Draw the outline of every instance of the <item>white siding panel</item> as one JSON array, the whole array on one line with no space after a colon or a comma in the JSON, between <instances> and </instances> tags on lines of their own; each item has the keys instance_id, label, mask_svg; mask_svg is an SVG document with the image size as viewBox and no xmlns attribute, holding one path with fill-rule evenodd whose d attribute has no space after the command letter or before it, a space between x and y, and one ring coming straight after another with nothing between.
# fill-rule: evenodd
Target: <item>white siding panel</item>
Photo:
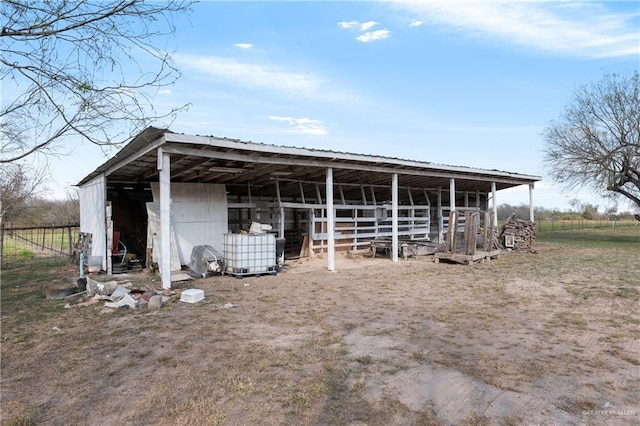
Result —
<instances>
[{"instance_id":1,"label":"white siding panel","mask_svg":"<svg viewBox=\"0 0 640 426\"><path fill-rule=\"evenodd\" d=\"M102 263L102 269L107 270L106 259L107 252L106 243L106 226L105 222L106 218L106 189L105 176L102 174L79 187L80 223L80 232L92 233L92 248L90 256L100 256L103 258Z\"/></svg>"},{"instance_id":2,"label":"white siding panel","mask_svg":"<svg viewBox=\"0 0 640 426\"><path fill-rule=\"evenodd\" d=\"M196 245L210 245L219 251L223 253L223 235L228 232L228 209L225 185L215 184L180 183L171 183L171 221L176 239L180 264L189 264L192 248ZM159 186L156 182L151 184L154 201L159 201Z\"/></svg>"},{"instance_id":3,"label":"white siding panel","mask_svg":"<svg viewBox=\"0 0 640 426\"><path fill-rule=\"evenodd\" d=\"M147 212L147 216L148 220L147 225L147 249L151 249L154 263L156 262L161 273L162 271L162 255L160 233L160 205L156 202L146 202ZM174 229L172 224L170 224L170 271L180 271L181 267L176 240L177 240Z\"/></svg>"}]
</instances>

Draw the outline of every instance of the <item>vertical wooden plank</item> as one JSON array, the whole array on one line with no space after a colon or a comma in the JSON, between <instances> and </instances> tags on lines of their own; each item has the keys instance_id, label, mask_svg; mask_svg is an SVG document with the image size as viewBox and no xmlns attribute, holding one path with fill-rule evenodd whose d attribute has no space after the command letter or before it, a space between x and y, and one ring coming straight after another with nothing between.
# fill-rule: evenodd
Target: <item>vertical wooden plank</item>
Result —
<instances>
[{"instance_id":1,"label":"vertical wooden plank","mask_svg":"<svg viewBox=\"0 0 640 426\"><path fill-rule=\"evenodd\" d=\"M472 237L474 229L472 224L473 218L473 213L466 213L465 216L465 254L470 255L472 251L471 244L472 246Z\"/></svg>"},{"instance_id":2,"label":"vertical wooden plank","mask_svg":"<svg viewBox=\"0 0 640 426\"><path fill-rule=\"evenodd\" d=\"M307 257L307 251L309 244L309 239L308 235L304 235L303 238L300 251L299 253L299 257Z\"/></svg>"},{"instance_id":3,"label":"vertical wooden plank","mask_svg":"<svg viewBox=\"0 0 640 426\"><path fill-rule=\"evenodd\" d=\"M490 221L491 221L490 235L489 237L490 241L489 250L491 251L495 249L498 249L498 245L494 243L496 243L496 235L497 223L497 219L496 215L492 212Z\"/></svg>"},{"instance_id":4,"label":"vertical wooden plank","mask_svg":"<svg viewBox=\"0 0 640 426\"><path fill-rule=\"evenodd\" d=\"M490 248L489 233L489 229L491 225L490 222L490 218L489 214L485 210L484 215L483 240L483 251L487 252Z\"/></svg>"},{"instance_id":5,"label":"vertical wooden plank","mask_svg":"<svg viewBox=\"0 0 640 426\"><path fill-rule=\"evenodd\" d=\"M468 254L472 256L476 254L477 241L478 229L479 217L479 213L473 212L470 216L470 224L468 224L469 228L470 228L468 233L469 237Z\"/></svg>"},{"instance_id":6,"label":"vertical wooden plank","mask_svg":"<svg viewBox=\"0 0 640 426\"><path fill-rule=\"evenodd\" d=\"M464 254L469 255L471 250L470 247L470 242L471 238L470 238L472 230L471 217L470 213L465 211L464 215L465 221L464 244Z\"/></svg>"},{"instance_id":7,"label":"vertical wooden plank","mask_svg":"<svg viewBox=\"0 0 640 426\"><path fill-rule=\"evenodd\" d=\"M450 235L450 244L451 248L450 250L452 254L455 254L457 249L458 233L458 218L459 220L458 212L452 209L449 216L448 235Z\"/></svg>"},{"instance_id":8,"label":"vertical wooden plank","mask_svg":"<svg viewBox=\"0 0 640 426\"><path fill-rule=\"evenodd\" d=\"M301 179L300 178L298 182L299 184L299 189L300 191L302 204L306 204L305 200L305 196L303 186Z\"/></svg>"}]
</instances>

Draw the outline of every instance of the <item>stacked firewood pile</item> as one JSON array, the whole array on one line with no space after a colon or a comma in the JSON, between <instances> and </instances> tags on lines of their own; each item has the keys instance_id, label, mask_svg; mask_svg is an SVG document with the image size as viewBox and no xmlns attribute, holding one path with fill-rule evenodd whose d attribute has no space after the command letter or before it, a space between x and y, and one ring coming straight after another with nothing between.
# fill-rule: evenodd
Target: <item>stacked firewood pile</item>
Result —
<instances>
[{"instance_id":1,"label":"stacked firewood pile","mask_svg":"<svg viewBox=\"0 0 640 426\"><path fill-rule=\"evenodd\" d=\"M499 238L505 248L514 250L515 251L530 251L534 249L536 238L536 227L535 222L517 218L514 212L507 219L502 227Z\"/></svg>"}]
</instances>

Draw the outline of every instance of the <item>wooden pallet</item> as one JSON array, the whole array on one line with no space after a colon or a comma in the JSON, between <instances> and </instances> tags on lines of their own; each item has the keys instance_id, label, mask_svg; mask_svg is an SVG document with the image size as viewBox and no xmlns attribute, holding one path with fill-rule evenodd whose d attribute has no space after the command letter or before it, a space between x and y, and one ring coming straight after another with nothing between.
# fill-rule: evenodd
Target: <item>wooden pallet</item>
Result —
<instances>
[{"instance_id":1,"label":"wooden pallet","mask_svg":"<svg viewBox=\"0 0 640 426\"><path fill-rule=\"evenodd\" d=\"M483 252L476 252L475 254L471 255L456 253L452 253L440 252L434 254L434 259L436 263L442 260L468 265L475 263L481 263L493 259L499 258L500 254L500 250L493 250L495 251Z\"/></svg>"},{"instance_id":2,"label":"wooden pallet","mask_svg":"<svg viewBox=\"0 0 640 426\"><path fill-rule=\"evenodd\" d=\"M253 276L272 275L276 275L278 271L276 265L265 270L246 269L240 268L231 268L229 267L224 270L224 275L230 275L234 276L238 278L242 278L246 276Z\"/></svg>"}]
</instances>

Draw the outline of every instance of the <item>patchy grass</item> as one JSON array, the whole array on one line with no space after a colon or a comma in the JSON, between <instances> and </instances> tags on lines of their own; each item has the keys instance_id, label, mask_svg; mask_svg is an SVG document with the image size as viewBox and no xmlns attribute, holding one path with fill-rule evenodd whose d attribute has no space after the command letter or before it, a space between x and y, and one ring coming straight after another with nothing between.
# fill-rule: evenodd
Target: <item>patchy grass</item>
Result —
<instances>
[{"instance_id":1,"label":"patchy grass","mask_svg":"<svg viewBox=\"0 0 640 426\"><path fill-rule=\"evenodd\" d=\"M276 276L236 278L219 276L190 283L206 292L206 301L195 305L173 302L154 312L144 310L103 313L103 305L64 309L66 302L45 300L43 289L49 282L75 282L78 273L72 265L26 266L2 270L2 424L157 424L161 425L224 424L367 424L464 425L583 422L582 411L600 409L609 401L619 410L632 409L639 384L637 375L640 334L639 291L640 228L541 233L537 253L506 253L497 260L471 266L434 264L428 256L392 264L386 259L369 259L353 254L338 259L337 272L327 273L322 262L298 261ZM151 284L149 275L131 275L132 282ZM224 310L224 303L232 303L237 307ZM544 407L533 413L530 407Z\"/></svg>"},{"instance_id":2,"label":"patchy grass","mask_svg":"<svg viewBox=\"0 0 640 426\"><path fill-rule=\"evenodd\" d=\"M640 226L627 226L629 227L606 228L599 228L567 230L538 232L537 241L564 245L579 245L583 247L620 249L636 247L640 244Z\"/></svg>"},{"instance_id":3,"label":"patchy grass","mask_svg":"<svg viewBox=\"0 0 640 426\"><path fill-rule=\"evenodd\" d=\"M75 279L70 274L70 267L67 261L62 260L52 263L35 262L21 267L15 266L2 269L0 289L1 293L2 316L12 318L18 316L22 325L34 321L40 321L57 312L67 303L60 300L46 300L44 290L46 285L58 283L74 283Z\"/></svg>"}]
</instances>

